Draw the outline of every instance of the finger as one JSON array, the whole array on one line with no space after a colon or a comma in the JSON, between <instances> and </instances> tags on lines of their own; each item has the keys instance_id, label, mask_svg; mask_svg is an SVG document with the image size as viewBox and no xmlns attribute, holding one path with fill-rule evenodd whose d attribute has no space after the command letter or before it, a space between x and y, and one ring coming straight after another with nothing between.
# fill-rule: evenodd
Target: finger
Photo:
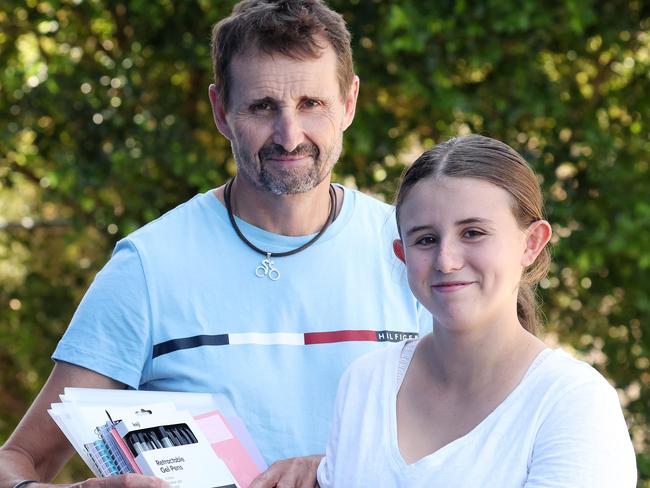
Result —
<instances>
[{"instance_id":1,"label":"finger","mask_svg":"<svg viewBox=\"0 0 650 488\"><path fill-rule=\"evenodd\" d=\"M127 474L103 478L95 478L89 479L81 483L73 485L69 488L170 488L170 484L159 478L151 476L146 476L138 474Z\"/></svg>"},{"instance_id":2,"label":"finger","mask_svg":"<svg viewBox=\"0 0 650 488\"><path fill-rule=\"evenodd\" d=\"M101 488L169 488L170 485L162 479L152 476L146 476L138 474L128 474L117 477L104 478L108 480L116 478L122 478L123 484L111 485L113 484Z\"/></svg>"},{"instance_id":3,"label":"finger","mask_svg":"<svg viewBox=\"0 0 650 488\"><path fill-rule=\"evenodd\" d=\"M279 480L279 476L280 472L275 464L274 464L256 478L253 481L249 486L249 488L275 488Z\"/></svg>"}]
</instances>

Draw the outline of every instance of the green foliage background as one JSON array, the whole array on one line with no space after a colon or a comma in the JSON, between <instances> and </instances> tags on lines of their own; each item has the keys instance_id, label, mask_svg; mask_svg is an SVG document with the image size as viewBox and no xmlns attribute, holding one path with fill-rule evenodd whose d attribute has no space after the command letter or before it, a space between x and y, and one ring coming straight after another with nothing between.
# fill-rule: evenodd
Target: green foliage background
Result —
<instances>
[{"instance_id":1,"label":"green foliage background","mask_svg":"<svg viewBox=\"0 0 650 488\"><path fill-rule=\"evenodd\" d=\"M548 343L560 343L601 370L618 388L638 454L641 486L650 486L650 272L650 136L650 4L641 0L484 1L421 1L334 0L329 4L344 15L354 36L356 68L362 80L357 119L346 135L346 150L335 170L335 179L391 200L400 171L424 148L453 135L476 132L502 139L523 153L542 177L555 234L553 271L542 286ZM150 0L4 0L0 14L0 442L4 442L52 368L49 357L89 282L107 259L116 240L198 192L220 185L236 169L227 143L214 128L206 91L211 79L209 37L211 25L229 12L233 2ZM59 478L63 480L82 475L83 468L73 464Z\"/></svg>"}]
</instances>

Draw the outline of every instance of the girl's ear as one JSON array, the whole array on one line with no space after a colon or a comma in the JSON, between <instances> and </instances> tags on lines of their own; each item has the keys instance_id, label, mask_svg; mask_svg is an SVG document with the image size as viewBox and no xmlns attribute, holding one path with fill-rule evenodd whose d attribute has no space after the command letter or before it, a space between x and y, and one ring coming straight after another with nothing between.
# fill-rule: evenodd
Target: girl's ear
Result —
<instances>
[{"instance_id":1,"label":"girl's ear","mask_svg":"<svg viewBox=\"0 0 650 488\"><path fill-rule=\"evenodd\" d=\"M405 257L403 244L401 240L397 239L396 238L393 242L393 250L395 255L398 259L404 263L405 263Z\"/></svg>"},{"instance_id":2,"label":"girl's ear","mask_svg":"<svg viewBox=\"0 0 650 488\"><path fill-rule=\"evenodd\" d=\"M532 223L526 231L526 246L521 263L524 267L530 266L542 251L551 238L552 232L550 224L545 220L539 220Z\"/></svg>"}]
</instances>

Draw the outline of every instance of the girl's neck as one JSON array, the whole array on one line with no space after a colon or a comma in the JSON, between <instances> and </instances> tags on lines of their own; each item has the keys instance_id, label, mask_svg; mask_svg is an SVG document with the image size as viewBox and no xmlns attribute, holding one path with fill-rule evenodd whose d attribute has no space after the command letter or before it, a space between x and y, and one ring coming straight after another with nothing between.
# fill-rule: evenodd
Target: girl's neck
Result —
<instances>
[{"instance_id":1,"label":"girl's neck","mask_svg":"<svg viewBox=\"0 0 650 488\"><path fill-rule=\"evenodd\" d=\"M466 333L456 333L440 328L424 338L416 354L420 355L418 359L424 369L424 374L430 375L430 379L442 389L455 390L469 394L473 391L480 390L512 375L519 368L523 374L534 359L545 347L543 342L528 332L517 323L507 327L499 327L498 332L492 327Z\"/></svg>"}]
</instances>

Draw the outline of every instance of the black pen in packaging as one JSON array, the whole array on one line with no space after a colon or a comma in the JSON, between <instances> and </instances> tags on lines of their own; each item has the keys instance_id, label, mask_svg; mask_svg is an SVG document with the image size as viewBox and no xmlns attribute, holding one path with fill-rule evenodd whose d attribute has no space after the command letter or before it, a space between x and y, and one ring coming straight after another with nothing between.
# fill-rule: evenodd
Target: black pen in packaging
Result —
<instances>
[{"instance_id":1,"label":"black pen in packaging","mask_svg":"<svg viewBox=\"0 0 650 488\"><path fill-rule=\"evenodd\" d=\"M189 412L161 410L157 412L155 406L150 409L141 409L131 415L125 416L116 424L116 428L143 474L153 475L163 479L175 488L240 488L226 465L216 454L207 440L203 435Z\"/></svg>"}]
</instances>

